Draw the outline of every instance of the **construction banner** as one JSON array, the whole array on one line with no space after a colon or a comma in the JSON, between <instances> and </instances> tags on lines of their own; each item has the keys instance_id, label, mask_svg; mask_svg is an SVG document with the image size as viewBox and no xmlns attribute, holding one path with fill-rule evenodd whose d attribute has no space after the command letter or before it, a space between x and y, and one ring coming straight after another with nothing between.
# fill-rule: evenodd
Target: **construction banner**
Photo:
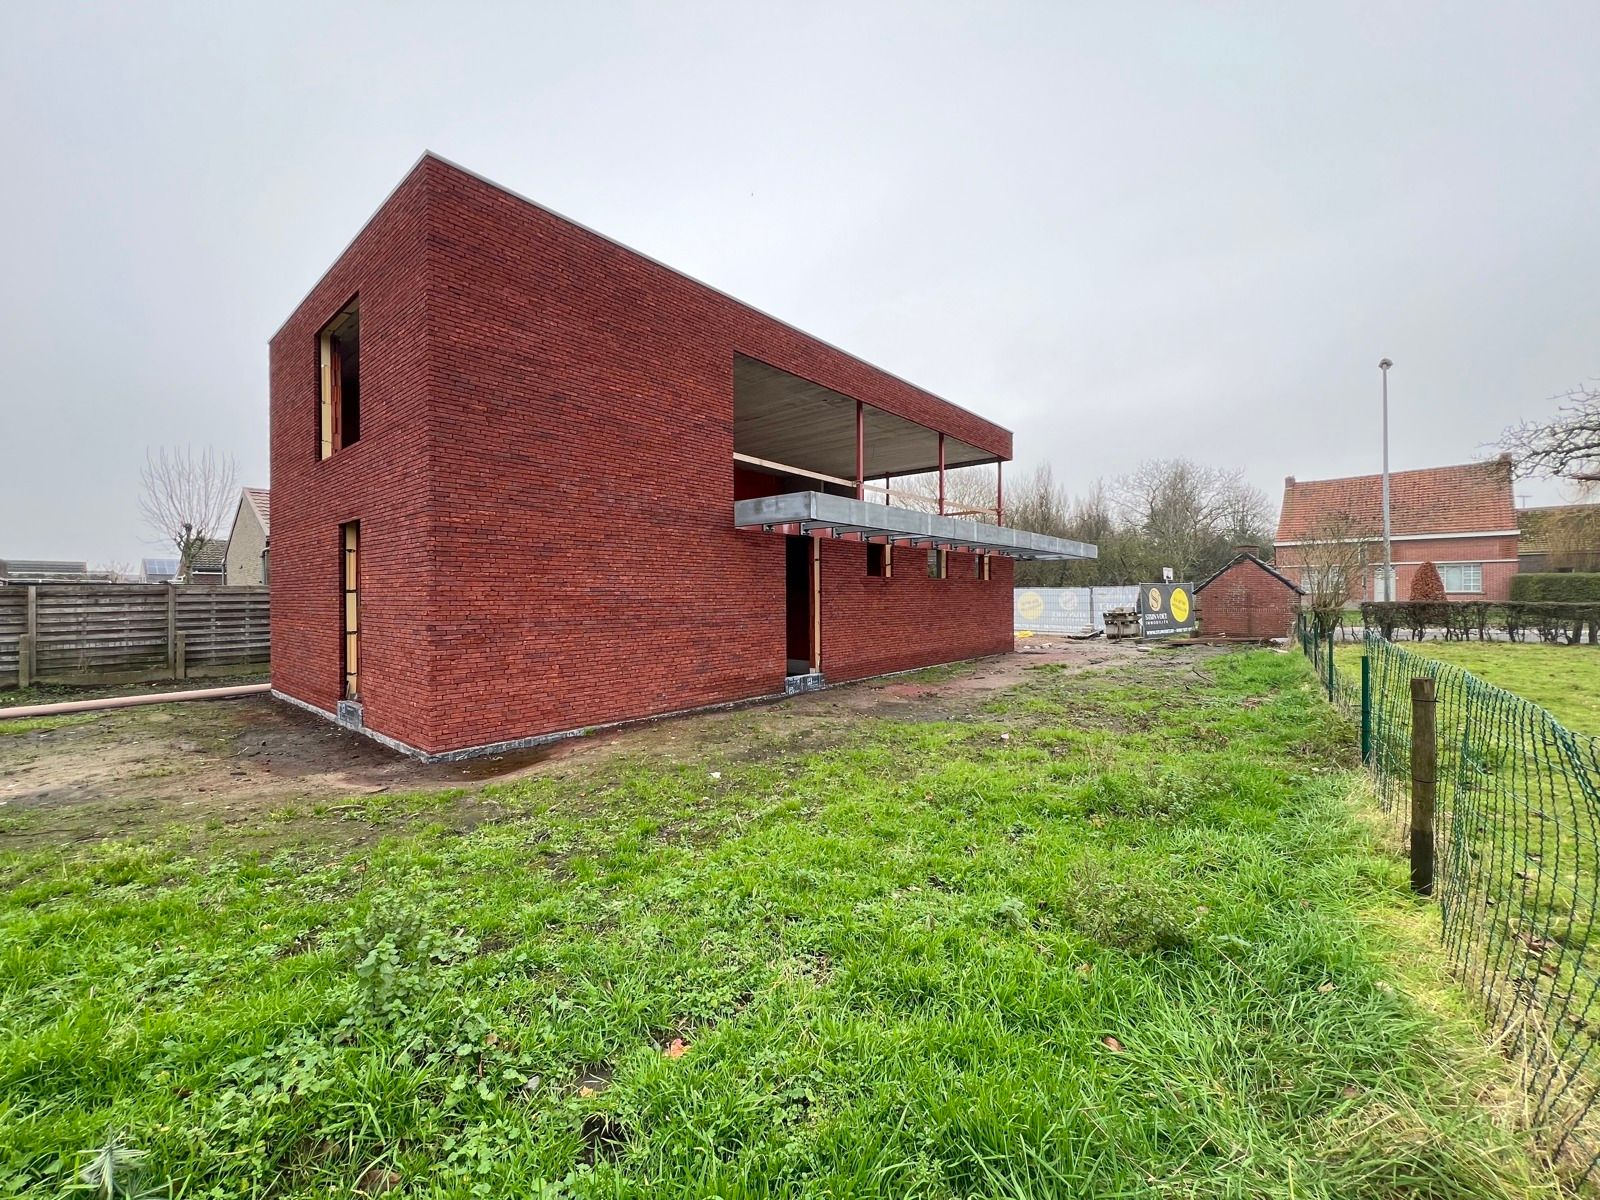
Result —
<instances>
[{"instance_id":1,"label":"construction banner","mask_svg":"<svg viewBox=\"0 0 1600 1200\"><path fill-rule=\"evenodd\" d=\"M1151 637L1193 632L1196 628L1196 619L1193 602L1193 585L1186 583L1153 583L1141 585L1139 592L1139 608L1144 636Z\"/></svg>"}]
</instances>

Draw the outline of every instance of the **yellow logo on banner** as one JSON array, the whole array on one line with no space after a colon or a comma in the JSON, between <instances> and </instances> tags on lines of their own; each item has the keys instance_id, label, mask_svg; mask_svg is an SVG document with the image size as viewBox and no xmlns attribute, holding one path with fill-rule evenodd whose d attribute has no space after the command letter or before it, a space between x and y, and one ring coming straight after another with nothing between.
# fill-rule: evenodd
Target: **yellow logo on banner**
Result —
<instances>
[{"instance_id":1,"label":"yellow logo on banner","mask_svg":"<svg viewBox=\"0 0 1600 1200\"><path fill-rule=\"evenodd\" d=\"M1028 620L1036 620L1043 615L1045 605L1043 598L1037 591L1026 591L1017 597L1017 610L1020 616Z\"/></svg>"},{"instance_id":2,"label":"yellow logo on banner","mask_svg":"<svg viewBox=\"0 0 1600 1200\"><path fill-rule=\"evenodd\" d=\"M1153 587L1148 590L1147 596L1148 604L1148 611L1152 613L1160 613L1162 606L1162 596L1159 588Z\"/></svg>"},{"instance_id":3,"label":"yellow logo on banner","mask_svg":"<svg viewBox=\"0 0 1600 1200\"><path fill-rule=\"evenodd\" d=\"M1190 610L1190 604L1188 596L1182 588L1173 588L1170 599L1170 609L1173 619L1180 625L1187 621Z\"/></svg>"}]
</instances>

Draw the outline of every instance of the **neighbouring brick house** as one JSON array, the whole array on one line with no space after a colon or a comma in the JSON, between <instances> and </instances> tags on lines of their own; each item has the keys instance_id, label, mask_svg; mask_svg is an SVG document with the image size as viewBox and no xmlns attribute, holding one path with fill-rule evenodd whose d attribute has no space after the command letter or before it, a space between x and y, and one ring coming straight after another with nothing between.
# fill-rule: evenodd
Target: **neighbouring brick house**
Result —
<instances>
[{"instance_id":1,"label":"neighbouring brick house","mask_svg":"<svg viewBox=\"0 0 1600 1200\"><path fill-rule=\"evenodd\" d=\"M223 582L229 585L263 585L269 581L270 506L269 489L247 487L242 489L226 548Z\"/></svg>"},{"instance_id":2,"label":"neighbouring brick house","mask_svg":"<svg viewBox=\"0 0 1600 1200\"><path fill-rule=\"evenodd\" d=\"M1291 633L1301 604L1302 590L1296 583L1263 560L1256 546L1240 546L1231 561L1195 587L1201 631L1204 635L1246 639L1287 637Z\"/></svg>"},{"instance_id":3,"label":"neighbouring brick house","mask_svg":"<svg viewBox=\"0 0 1600 1200\"><path fill-rule=\"evenodd\" d=\"M411 752L433 757L507 748L600 725L1009 650L1012 645L1012 557L1092 557L1095 548L1003 527L1000 464L1012 456L1010 432L439 158L425 154L271 340L272 678L275 693ZM894 478L980 463L995 466L995 511L936 515L895 504Z\"/></svg>"},{"instance_id":4,"label":"neighbouring brick house","mask_svg":"<svg viewBox=\"0 0 1600 1200\"><path fill-rule=\"evenodd\" d=\"M1511 580L1518 570L1519 529L1512 488L1512 462L1504 456L1490 461L1391 473L1391 538L1396 599L1409 599L1411 577L1422 562L1431 561L1438 568L1450 600L1508 600ZM1347 516L1362 533L1369 565L1362 578L1349 580L1350 599L1383 599L1381 478L1380 474L1336 479L1299 481L1288 476L1275 543L1276 566L1308 591L1316 589L1307 572L1316 568L1314 547L1332 517Z\"/></svg>"}]
</instances>

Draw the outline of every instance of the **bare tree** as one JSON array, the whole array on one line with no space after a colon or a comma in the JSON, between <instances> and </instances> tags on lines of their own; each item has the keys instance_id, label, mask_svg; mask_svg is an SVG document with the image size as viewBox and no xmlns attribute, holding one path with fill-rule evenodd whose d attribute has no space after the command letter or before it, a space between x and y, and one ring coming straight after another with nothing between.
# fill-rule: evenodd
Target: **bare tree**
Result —
<instances>
[{"instance_id":1,"label":"bare tree","mask_svg":"<svg viewBox=\"0 0 1600 1200\"><path fill-rule=\"evenodd\" d=\"M1600 387L1582 387L1555 398L1558 405L1555 416L1545 421L1526 420L1505 430L1501 436L1500 447L1515 460L1517 474L1523 476L1562 477L1588 484L1600 483Z\"/></svg>"},{"instance_id":2,"label":"bare tree","mask_svg":"<svg viewBox=\"0 0 1600 1200\"><path fill-rule=\"evenodd\" d=\"M1359 595L1367 573L1374 534L1372 529L1344 512L1333 512L1320 519L1298 551L1302 569L1301 585L1307 594L1307 606L1311 611L1319 634L1326 637L1338 626L1342 610L1353 594Z\"/></svg>"},{"instance_id":3,"label":"bare tree","mask_svg":"<svg viewBox=\"0 0 1600 1200\"><path fill-rule=\"evenodd\" d=\"M1591 571L1600 566L1600 555L1594 548L1600 545L1600 512L1588 505L1570 505L1542 510L1525 510L1519 515L1524 526L1522 547L1525 553L1541 547L1548 560L1545 569Z\"/></svg>"},{"instance_id":4,"label":"bare tree","mask_svg":"<svg viewBox=\"0 0 1600 1200\"><path fill-rule=\"evenodd\" d=\"M1246 482L1241 471L1206 466L1181 459L1147 461L1115 484L1117 502L1130 526L1140 535L1141 571L1148 577L1162 566L1171 566L1182 577L1194 578L1224 561L1234 545L1243 542L1260 543L1265 537L1271 508L1264 494Z\"/></svg>"},{"instance_id":5,"label":"bare tree","mask_svg":"<svg viewBox=\"0 0 1600 1200\"><path fill-rule=\"evenodd\" d=\"M950 469L945 472L945 511L947 515L964 516L987 522L994 521L996 500L996 469L992 466L972 466ZM892 483L895 504L928 512L938 512L939 475L935 472L902 478Z\"/></svg>"},{"instance_id":6,"label":"bare tree","mask_svg":"<svg viewBox=\"0 0 1600 1200\"><path fill-rule=\"evenodd\" d=\"M198 453L187 447L147 451L146 462L141 471L140 513L161 543L171 545L177 552L181 570L186 573L194 557L207 541L221 534L238 498L237 472L233 459L209 447Z\"/></svg>"},{"instance_id":7,"label":"bare tree","mask_svg":"<svg viewBox=\"0 0 1600 1200\"><path fill-rule=\"evenodd\" d=\"M1094 543L1095 539L1072 527L1072 504L1064 488L1056 482L1051 464L1041 461L1014 480L1007 490L1005 521L1014 527L1049 536L1073 538ZM1024 560L1017 563L1014 578L1018 586L1039 587L1062 586L1068 582L1074 562L1051 560Z\"/></svg>"}]
</instances>

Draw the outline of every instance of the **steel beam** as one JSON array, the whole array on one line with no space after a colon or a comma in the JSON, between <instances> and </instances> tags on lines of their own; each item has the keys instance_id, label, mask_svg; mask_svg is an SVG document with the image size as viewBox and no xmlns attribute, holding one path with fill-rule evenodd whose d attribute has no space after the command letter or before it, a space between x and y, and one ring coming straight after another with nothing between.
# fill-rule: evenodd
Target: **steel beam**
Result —
<instances>
[{"instance_id":1,"label":"steel beam","mask_svg":"<svg viewBox=\"0 0 1600 1200\"><path fill-rule=\"evenodd\" d=\"M897 540L915 539L919 543L1027 559L1096 559L1098 548L1089 544L1012 528L871 503L863 500L817 492L798 492L734 502L734 526L760 529L770 526L798 526L807 533L814 529L832 529Z\"/></svg>"}]
</instances>

